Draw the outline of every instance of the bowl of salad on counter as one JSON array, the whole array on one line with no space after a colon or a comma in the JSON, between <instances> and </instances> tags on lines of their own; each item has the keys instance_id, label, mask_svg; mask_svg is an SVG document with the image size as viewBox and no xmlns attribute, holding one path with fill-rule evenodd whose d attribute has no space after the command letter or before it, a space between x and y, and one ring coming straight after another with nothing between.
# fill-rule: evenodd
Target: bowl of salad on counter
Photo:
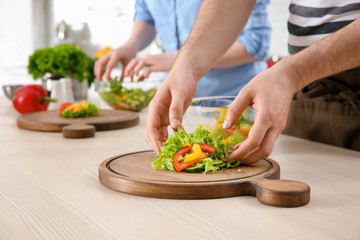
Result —
<instances>
[{"instance_id":1,"label":"bowl of salad on counter","mask_svg":"<svg viewBox=\"0 0 360 240\"><path fill-rule=\"evenodd\" d=\"M149 80L140 82L136 81L132 82L128 81L122 81L118 78L113 78L109 81L96 81L96 88L100 95L103 100L114 109L123 110L136 111L140 111L148 106L150 102L154 96L159 85L160 85L160 81L156 80Z\"/></svg>"},{"instance_id":2,"label":"bowl of salad on counter","mask_svg":"<svg viewBox=\"0 0 360 240\"><path fill-rule=\"evenodd\" d=\"M196 130L199 125L210 132L210 136L214 138L220 137L223 144L230 150L237 144L245 140L248 136L250 130L254 122L255 116L255 110L249 107L248 106L235 124L230 129L223 129L222 124L225 118L228 106L234 101L235 97L233 96L216 96L212 97L194 98L190 106L184 116L183 125L186 132L192 132Z\"/></svg>"}]
</instances>

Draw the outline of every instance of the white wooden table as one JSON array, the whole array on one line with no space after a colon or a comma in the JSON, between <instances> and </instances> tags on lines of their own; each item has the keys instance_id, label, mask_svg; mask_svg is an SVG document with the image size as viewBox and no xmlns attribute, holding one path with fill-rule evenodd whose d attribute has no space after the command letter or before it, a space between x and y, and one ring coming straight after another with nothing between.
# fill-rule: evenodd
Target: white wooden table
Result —
<instances>
[{"instance_id":1,"label":"white wooden table","mask_svg":"<svg viewBox=\"0 0 360 240\"><path fill-rule=\"evenodd\" d=\"M302 181L311 186L311 201L307 206L296 208L276 208L260 204L254 197L244 196L224 199L204 200L173 200L148 198L129 195L107 189L98 181L98 166L103 160L118 154L149 149L144 139L146 112L140 114L140 124L135 127L115 131L97 132L94 138L86 139L64 139L60 133L36 132L18 129L16 125L17 113L13 109L10 101L0 95L0 239L127 239L208 239L274 239L279 240L300 239L333 240L360 239L360 152L352 151L281 135L270 157L281 165L281 178Z\"/></svg>"}]
</instances>

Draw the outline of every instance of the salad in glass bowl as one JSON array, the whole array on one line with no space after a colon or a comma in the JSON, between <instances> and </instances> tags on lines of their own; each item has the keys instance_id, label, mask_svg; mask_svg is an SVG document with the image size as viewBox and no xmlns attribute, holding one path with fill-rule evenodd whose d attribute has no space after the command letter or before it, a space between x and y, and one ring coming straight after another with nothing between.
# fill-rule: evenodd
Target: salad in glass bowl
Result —
<instances>
[{"instance_id":1,"label":"salad in glass bowl","mask_svg":"<svg viewBox=\"0 0 360 240\"><path fill-rule=\"evenodd\" d=\"M226 130L222 128L222 124L226 116L228 106L234 101L235 97L233 96L218 96L214 97L206 97L194 99L184 116L183 125L186 131L193 132L200 125L211 133L211 136L215 137L222 136L222 141L230 151L237 143L244 141L248 136L250 130L254 122L255 116L255 110L249 107L247 107L235 124L230 128Z\"/></svg>"},{"instance_id":2,"label":"salad in glass bowl","mask_svg":"<svg viewBox=\"0 0 360 240\"><path fill-rule=\"evenodd\" d=\"M117 78L113 78L109 81L97 81L97 90L104 101L109 105L115 109L121 110L140 111L148 106L150 102L154 96L158 87L160 83L159 81L128 82L124 82Z\"/></svg>"}]
</instances>

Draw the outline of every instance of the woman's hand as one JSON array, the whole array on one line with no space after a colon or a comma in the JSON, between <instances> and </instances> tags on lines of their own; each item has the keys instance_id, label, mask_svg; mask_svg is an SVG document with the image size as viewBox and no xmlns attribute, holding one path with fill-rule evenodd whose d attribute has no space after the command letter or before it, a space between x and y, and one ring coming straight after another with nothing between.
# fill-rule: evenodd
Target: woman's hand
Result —
<instances>
[{"instance_id":1,"label":"woman's hand","mask_svg":"<svg viewBox=\"0 0 360 240\"><path fill-rule=\"evenodd\" d=\"M135 75L139 77L137 81L141 81L149 77L150 73L155 72L165 72L170 71L171 68L173 64L174 63L178 52L177 51L173 52L169 52L161 54L153 55L145 55L140 58L133 58L127 66L124 73L124 77L130 77L132 82L133 80L133 76ZM146 68L143 73L139 76L140 71L144 68Z\"/></svg>"},{"instance_id":2,"label":"woman's hand","mask_svg":"<svg viewBox=\"0 0 360 240\"><path fill-rule=\"evenodd\" d=\"M117 65L119 61L122 65L122 74L121 79L123 78L125 69L126 67L133 58L135 58L136 54L136 53L135 49L130 46L128 46L124 45L120 47L112 50L106 55L95 62L94 71L95 75L97 79L102 80L102 78L104 74L104 69L105 71L105 78L106 80L110 80L110 76L111 72L116 65Z\"/></svg>"}]
</instances>

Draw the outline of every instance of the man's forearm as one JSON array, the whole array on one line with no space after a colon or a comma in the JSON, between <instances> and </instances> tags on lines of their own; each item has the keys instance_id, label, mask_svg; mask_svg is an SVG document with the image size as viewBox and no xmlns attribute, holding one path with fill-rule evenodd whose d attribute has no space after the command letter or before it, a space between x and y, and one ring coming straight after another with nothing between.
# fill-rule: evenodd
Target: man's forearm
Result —
<instances>
[{"instance_id":1,"label":"man's forearm","mask_svg":"<svg viewBox=\"0 0 360 240\"><path fill-rule=\"evenodd\" d=\"M324 39L296 54L292 56L290 56L279 62L277 67L291 78L294 82L297 91L309 83L318 79L346 70L353 68L360 65L360 19L357 19L352 23Z\"/></svg>"},{"instance_id":2,"label":"man's forearm","mask_svg":"<svg viewBox=\"0 0 360 240\"><path fill-rule=\"evenodd\" d=\"M224 1L214 0L205 0L200 9L193 29L188 39L180 51L178 58L175 63L175 66L184 62L192 66L195 80L199 80L204 75L205 75L216 62L227 50L235 41L246 24L253 8L256 2L255 0L228 0Z\"/></svg>"},{"instance_id":3,"label":"man's forearm","mask_svg":"<svg viewBox=\"0 0 360 240\"><path fill-rule=\"evenodd\" d=\"M156 35L156 31L154 27L150 24L146 22L138 20L139 21L135 21L133 25L132 30L130 37L126 43L124 44L130 46L137 52L143 49L149 45L154 39Z\"/></svg>"}]
</instances>

